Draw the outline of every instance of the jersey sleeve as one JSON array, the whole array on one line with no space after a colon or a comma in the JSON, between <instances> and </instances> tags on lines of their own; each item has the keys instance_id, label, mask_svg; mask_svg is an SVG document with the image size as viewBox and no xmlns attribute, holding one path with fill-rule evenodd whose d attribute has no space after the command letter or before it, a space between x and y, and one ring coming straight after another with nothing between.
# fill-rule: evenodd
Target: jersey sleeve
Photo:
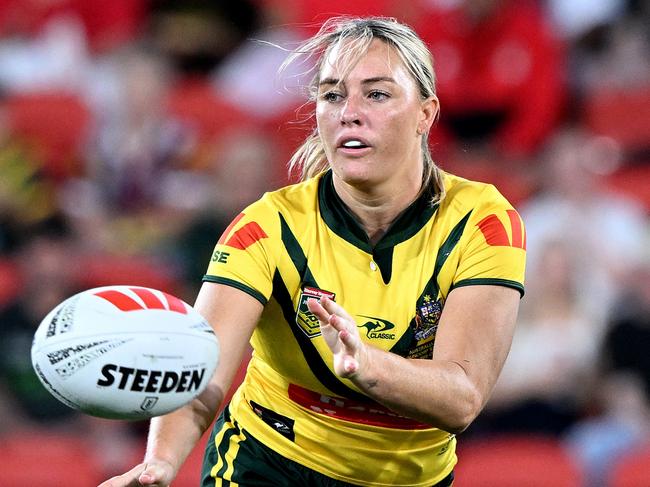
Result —
<instances>
[{"instance_id":1,"label":"jersey sleeve","mask_svg":"<svg viewBox=\"0 0 650 487\"><path fill-rule=\"evenodd\" d=\"M263 199L251 205L236 217L226 229L218 241L213 252L203 281L229 285L250 294L264 305L270 298L272 291L272 283L276 265L273 243L279 233L278 213Z\"/></svg>"},{"instance_id":2,"label":"jersey sleeve","mask_svg":"<svg viewBox=\"0 0 650 487\"><path fill-rule=\"evenodd\" d=\"M470 285L487 284L499 285L516 288L523 297L526 253L526 237L524 224L519 214L497 190L489 184L481 194L468 222L463 238L462 252L452 288Z\"/></svg>"}]
</instances>

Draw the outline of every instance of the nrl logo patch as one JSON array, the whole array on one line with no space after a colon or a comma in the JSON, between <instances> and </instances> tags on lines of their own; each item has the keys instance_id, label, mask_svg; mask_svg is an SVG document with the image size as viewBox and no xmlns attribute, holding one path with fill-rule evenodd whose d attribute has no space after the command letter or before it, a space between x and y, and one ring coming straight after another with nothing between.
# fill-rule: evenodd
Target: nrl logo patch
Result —
<instances>
[{"instance_id":1,"label":"nrl logo patch","mask_svg":"<svg viewBox=\"0 0 650 487\"><path fill-rule=\"evenodd\" d=\"M313 298L320 301L320 297L327 297L333 301L335 297L335 293L311 287L304 287L300 296L298 306L298 310L296 314L296 323L305 334L310 338L311 338L321 335L318 318L308 309L307 304L308 299Z\"/></svg>"}]
</instances>

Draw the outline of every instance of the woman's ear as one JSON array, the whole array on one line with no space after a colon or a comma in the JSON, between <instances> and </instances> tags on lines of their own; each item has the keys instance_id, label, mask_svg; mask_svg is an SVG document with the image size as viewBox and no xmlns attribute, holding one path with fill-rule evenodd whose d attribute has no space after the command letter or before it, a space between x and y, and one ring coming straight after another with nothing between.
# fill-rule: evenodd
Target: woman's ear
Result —
<instances>
[{"instance_id":1,"label":"woman's ear","mask_svg":"<svg viewBox=\"0 0 650 487\"><path fill-rule=\"evenodd\" d=\"M439 99L434 95L433 95L422 101L421 119L418 124L417 131L419 135L425 134L439 118L440 106Z\"/></svg>"}]
</instances>

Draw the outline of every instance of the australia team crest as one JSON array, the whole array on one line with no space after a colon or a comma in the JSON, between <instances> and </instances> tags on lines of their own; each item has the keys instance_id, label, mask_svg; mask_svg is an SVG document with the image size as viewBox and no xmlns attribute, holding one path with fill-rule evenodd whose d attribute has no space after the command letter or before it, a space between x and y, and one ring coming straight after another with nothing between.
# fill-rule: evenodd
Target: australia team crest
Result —
<instances>
[{"instance_id":1,"label":"australia team crest","mask_svg":"<svg viewBox=\"0 0 650 487\"><path fill-rule=\"evenodd\" d=\"M423 302L418 308L416 314L416 321L415 338L417 341L421 341L435 335L437 330L439 321L442 311L442 304L440 300L433 300L430 295L426 295L423 300Z\"/></svg>"},{"instance_id":2,"label":"australia team crest","mask_svg":"<svg viewBox=\"0 0 650 487\"><path fill-rule=\"evenodd\" d=\"M433 348L440 317L442 313L443 303L441 300L433 300L430 295L425 295L423 299L417 306L416 311L414 333L412 346L408 353L408 358L431 358L433 353Z\"/></svg>"}]
</instances>

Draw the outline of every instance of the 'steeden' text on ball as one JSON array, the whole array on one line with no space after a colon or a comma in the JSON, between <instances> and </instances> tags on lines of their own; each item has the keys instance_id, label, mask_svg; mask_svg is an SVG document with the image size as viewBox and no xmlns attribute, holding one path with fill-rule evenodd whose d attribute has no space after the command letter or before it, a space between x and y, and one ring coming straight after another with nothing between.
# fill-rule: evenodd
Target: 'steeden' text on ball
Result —
<instances>
[{"instance_id":1,"label":"'steeden' text on ball","mask_svg":"<svg viewBox=\"0 0 650 487\"><path fill-rule=\"evenodd\" d=\"M138 392L159 393L198 391L205 373L206 368L184 371L180 373L172 371L151 370L119 366L115 364L108 363L101 368L102 378L98 379L97 385L107 387L114 386L121 390L128 390Z\"/></svg>"}]
</instances>

